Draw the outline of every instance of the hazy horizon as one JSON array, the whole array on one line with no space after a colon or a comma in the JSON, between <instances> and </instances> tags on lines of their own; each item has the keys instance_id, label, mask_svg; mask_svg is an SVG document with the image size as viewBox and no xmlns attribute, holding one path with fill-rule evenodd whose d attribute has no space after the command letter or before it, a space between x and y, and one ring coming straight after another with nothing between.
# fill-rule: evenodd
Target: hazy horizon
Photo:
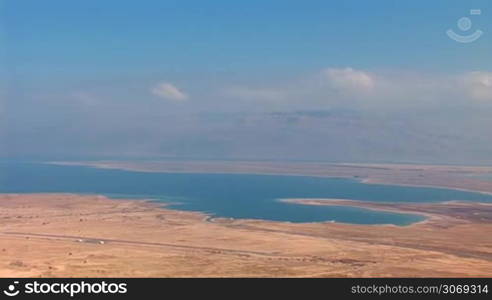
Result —
<instances>
[{"instance_id":1,"label":"hazy horizon","mask_svg":"<svg viewBox=\"0 0 492 300\"><path fill-rule=\"evenodd\" d=\"M145 1L145 5L134 1L4 1L0 6L0 157L15 159L160 159L288 160L340 162L389 162L492 165L492 3L488 1L383 1L363 3L359 1L251 1L240 3L219 0L202 3L195 1ZM445 35L449 29L459 32L457 21L465 16L473 22L466 33L482 30L483 35L472 43L460 43ZM471 15L470 9L481 9L481 15Z\"/></svg>"}]
</instances>

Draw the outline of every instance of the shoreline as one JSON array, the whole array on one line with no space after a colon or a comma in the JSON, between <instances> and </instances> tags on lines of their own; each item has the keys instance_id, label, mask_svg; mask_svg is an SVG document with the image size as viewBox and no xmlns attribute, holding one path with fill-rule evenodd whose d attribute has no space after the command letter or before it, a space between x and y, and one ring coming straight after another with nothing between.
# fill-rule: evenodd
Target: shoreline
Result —
<instances>
[{"instance_id":1,"label":"shoreline","mask_svg":"<svg viewBox=\"0 0 492 300\"><path fill-rule=\"evenodd\" d=\"M362 208L374 211L390 212L392 213L418 215L426 218L424 220L405 225L385 224L365 224L362 226L398 226L405 227L414 226L420 224L424 224L439 219L438 215L422 212L418 212L411 210L407 210L403 209L384 207L386 206L376 207L369 205L372 204L378 204L378 202L361 201L349 199L342 199L320 198L286 198L277 200L289 204L311 205L314 206L318 205L321 206L344 206L349 207ZM338 223L350 225L354 223L343 223L334 221L333 223ZM362 225L360 224L353 224L356 225Z\"/></svg>"},{"instance_id":2,"label":"shoreline","mask_svg":"<svg viewBox=\"0 0 492 300\"><path fill-rule=\"evenodd\" d=\"M336 206L343 206L356 207L379 211L384 211L397 213L418 214L427 218L422 221L413 223L405 226L415 226L421 224L438 224L444 220L453 222L453 218L461 221L480 222L483 218L488 222L492 222L492 203L482 202L448 201L431 203L429 202L420 203L380 202L375 202L345 199L315 198L288 198L286 199L280 199L281 202L305 205ZM479 211L485 211L486 218L480 215ZM462 210L458 213L452 211L457 209Z\"/></svg>"},{"instance_id":3,"label":"shoreline","mask_svg":"<svg viewBox=\"0 0 492 300\"><path fill-rule=\"evenodd\" d=\"M83 196L95 197L99 199L113 201L130 201L149 205L157 209L174 210L172 211L187 213L193 213L202 217L204 221L212 223L227 221L256 221L271 222L289 224L337 224L374 227L381 226L392 226L405 227L426 222L428 216L422 213L409 212L405 211L381 209L361 206L346 204L332 204L336 206L356 207L376 211L383 211L401 214L423 215L427 218L424 220L404 225L400 225L387 223L377 224L365 224L345 222L339 222L332 220L313 222L302 222L282 221L266 219L252 218L239 218L215 216L211 213L208 213L204 211L188 210L182 210L171 206L177 203L158 201L157 199L147 198L137 198L127 197L121 198L116 196L93 193L46 192L7 193L0 193L0 196L10 196L15 197L44 195L49 196L54 195L76 197ZM284 199L274 199L271 201L278 201L287 204L291 203L305 205L316 205L314 204L306 203L302 200L310 201L308 200L322 200L317 198L295 199L288 198ZM346 200L349 201L357 201L355 200Z\"/></svg>"},{"instance_id":4,"label":"shoreline","mask_svg":"<svg viewBox=\"0 0 492 300\"><path fill-rule=\"evenodd\" d=\"M54 194L0 194L0 249L2 256L0 263L0 277L225 277L455 277L481 277L490 275L492 268L492 238L480 233L492 231L492 222L475 219L460 219L460 213L435 221L405 226L383 225L364 225L326 222L320 223L293 223L246 219L216 219L210 222L207 215L197 212L169 209L147 200L113 199L102 195Z\"/></svg>"},{"instance_id":5,"label":"shoreline","mask_svg":"<svg viewBox=\"0 0 492 300\"><path fill-rule=\"evenodd\" d=\"M365 184L398 186L407 187L429 188L449 190L483 194L492 196L492 182L484 181L478 178L471 178L463 177L471 181L479 182L486 185L488 190L477 188L469 188L450 186L435 183L431 184L425 183L415 184L395 181L391 178L382 179L369 176L365 177L351 174L314 174L309 171L290 172L248 171L231 171L203 170L170 170L165 168L158 170L150 169L143 167L130 167L117 164L121 162L59 162L56 161L52 162L43 162L46 164L65 166L76 166L110 170L118 170L134 172L153 173L182 174L220 174L243 175L285 176L292 176L341 179L352 180ZM402 171L397 169L394 170L388 169L389 164L384 164L385 168L378 168L376 164L349 164L341 163L339 164L329 164L330 166L339 167L370 169L382 169L397 172ZM420 172L420 169L405 170L405 171ZM396 169L402 165L396 164L394 166ZM450 166L454 168L458 168L462 166ZM488 170L489 167L477 167L484 168ZM465 168L475 168L473 167L462 167ZM431 165L427 167L436 167ZM447 167L438 165L438 167ZM107 165L111 163L115 165Z\"/></svg>"},{"instance_id":6,"label":"shoreline","mask_svg":"<svg viewBox=\"0 0 492 300\"><path fill-rule=\"evenodd\" d=\"M399 186L406 187L411 187L430 188L441 189L450 190L461 191L466 192L477 193L485 195L489 195L492 196L492 192L487 191L477 190L462 188L453 188L444 186L432 185L423 185L405 184L403 183L397 184L374 181L371 179L366 179L359 181L362 183L367 184L371 184L378 185L376 184L385 185Z\"/></svg>"}]
</instances>

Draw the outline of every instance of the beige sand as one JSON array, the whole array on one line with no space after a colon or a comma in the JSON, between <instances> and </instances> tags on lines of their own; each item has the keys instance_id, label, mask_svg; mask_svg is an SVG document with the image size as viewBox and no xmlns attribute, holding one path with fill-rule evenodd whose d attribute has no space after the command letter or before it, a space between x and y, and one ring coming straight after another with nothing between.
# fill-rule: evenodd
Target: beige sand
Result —
<instances>
[{"instance_id":1,"label":"beige sand","mask_svg":"<svg viewBox=\"0 0 492 300\"><path fill-rule=\"evenodd\" d=\"M222 277L226 276L283 277L350 277L354 276L375 277L415 276L424 277L457 276L490 276L492 272L492 234L492 224L480 216L474 217L473 205L461 208L471 213L454 214L445 209L432 208L420 212L433 215L432 221L405 227L391 226L365 226L329 223L298 224L252 220L211 220L202 214L165 209L144 201L114 200L99 196L85 196L66 194L43 194L13 195L0 195L0 277L22 276L61 277L67 276L126 277Z\"/></svg>"}]
</instances>

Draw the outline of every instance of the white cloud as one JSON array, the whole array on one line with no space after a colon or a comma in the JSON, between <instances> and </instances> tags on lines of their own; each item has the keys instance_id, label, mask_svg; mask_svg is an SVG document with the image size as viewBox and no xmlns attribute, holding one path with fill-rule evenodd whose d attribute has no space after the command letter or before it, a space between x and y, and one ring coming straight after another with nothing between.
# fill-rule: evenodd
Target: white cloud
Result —
<instances>
[{"instance_id":1,"label":"white cloud","mask_svg":"<svg viewBox=\"0 0 492 300\"><path fill-rule=\"evenodd\" d=\"M260 107L272 104L274 109L323 109L327 107L339 107L353 109L384 111L402 111L414 109L435 109L447 107L458 107L482 106L487 102L492 103L492 72L480 71L452 74L416 72L398 70L394 71L371 71L348 68L330 68L324 69L312 76L298 79L290 82L278 83L274 86L248 87L235 87L224 90L222 95L242 100L251 100L251 104ZM481 104L471 100L482 100Z\"/></svg>"},{"instance_id":2,"label":"white cloud","mask_svg":"<svg viewBox=\"0 0 492 300\"><path fill-rule=\"evenodd\" d=\"M466 73L463 77L464 84L467 91L472 98L477 100L492 101L492 72L475 71L473 72Z\"/></svg>"},{"instance_id":3,"label":"white cloud","mask_svg":"<svg viewBox=\"0 0 492 300\"><path fill-rule=\"evenodd\" d=\"M328 81L331 87L344 92L360 92L369 91L373 89L375 85L375 79L372 75L367 72L353 69L348 67L343 69L328 68L322 72Z\"/></svg>"},{"instance_id":4,"label":"white cloud","mask_svg":"<svg viewBox=\"0 0 492 300\"><path fill-rule=\"evenodd\" d=\"M174 85L168 82L162 82L153 87L151 91L154 95L158 96L167 100L179 101L183 101L188 99L189 97L186 93L181 90Z\"/></svg>"}]
</instances>

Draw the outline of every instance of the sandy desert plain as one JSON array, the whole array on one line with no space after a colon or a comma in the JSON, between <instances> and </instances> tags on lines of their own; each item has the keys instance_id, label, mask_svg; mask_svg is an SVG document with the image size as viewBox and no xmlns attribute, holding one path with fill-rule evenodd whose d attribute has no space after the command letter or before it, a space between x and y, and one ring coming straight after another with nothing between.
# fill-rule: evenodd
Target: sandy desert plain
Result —
<instances>
[{"instance_id":1,"label":"sandy desert plain","mask_svg":"<svg viewBox=\"0 0 492 300\"><path fill-rule=\"evenodd\" d=\"M332 199L286 199L306 205L347 205L379 210L418 213L428 217L425 221L407 226L383 225L358 225L326 222L320 223L295 223L258 220L213 218L201 213L169 209L155 203L139 200L117 200L95 195L59 194L0 194L0 277L342 277L491 277L492 271L492 203L455 202L437 203L382 203ZM106 162L59 163L66 164L154 172L175 172L282 174L354 178L370 183L442 187L486 193L492 193L492 180L483 180L478 176L492 173L492 167L439 166L417 165L251 162Z\"/></svg>"}]
</instances>

